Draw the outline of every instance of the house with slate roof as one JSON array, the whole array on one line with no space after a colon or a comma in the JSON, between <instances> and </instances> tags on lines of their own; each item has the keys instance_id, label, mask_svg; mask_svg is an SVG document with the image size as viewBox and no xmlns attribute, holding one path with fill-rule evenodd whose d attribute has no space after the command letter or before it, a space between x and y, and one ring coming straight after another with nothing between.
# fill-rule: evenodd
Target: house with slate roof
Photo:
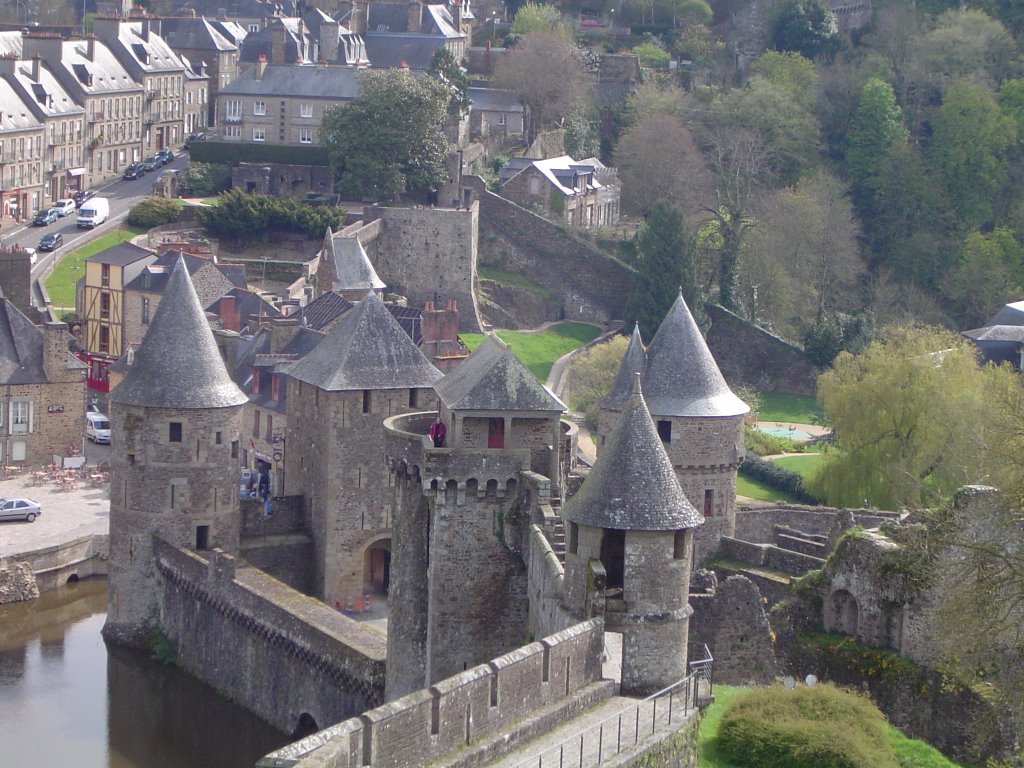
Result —
<instances>
[{"instance_id":1,"label":"house with slate roof","mask_svg":"<svg viewBox=\"0 0 1024 768\"><path fill-rule=\"evenodd\" d=\"M353 33L362 35L372 66L379 68L407 67L416 70L427 70L437 49L447 48L459 62L464 58L470 37L468 29L471 19L462 17L465 6L455 1L451 4L422 2L418 0L374 0L367 2L357 0L352 2L350 11L341 15L339 20L347 25Z\"/></svg>"},{"instance_id":2,"label":"house with slate roof","mask_svg":"<svg viewBox=\"0 0 1024 768\"><path fill-rule=\"evenodd\" d=\"M325 109L353 99L359 94L358 69L348 67L324 67L293 64L271 64L262 58L253 68L243 72L233 81L221 89L217 97L217 120L224 141L300 145L318 144L320 127Z\"/></svg>"},{"instance_id":3,"label":"house with slate roof","mask_svg":"<svg viewBox=\"0 0 1024 768\"><path fill-rule=\"evenodd\" d=\"M186 67L180 56L173 51L159 33L159 20L146 18L129 21L112 18L96 17L93 28L96 38L106 44L120 63L142 87L144 92L142 107L142 152L148 156L160 149L179 146L185 139L182 103L185 90Z\"/></svg>"},{"instance_id":4,"label":"house with slate roof","mask_svg":"<svg viewBox=\"0 0 1024 768\"><path fill-rule=\"evenodd\" d=\"M603 165L597 158L590 158L577 162L568 155L547 159L511 158L509 163L498 172L502 183L499 194L550 219L583 229L591 229L617 224L619 217L620 188L616 170Z\"/></svg>"},{"instance_id":5,"label":"house with slate roof","mask_svg":"<svg viewBox=\"0 0 1024 768\"><path fill-rule=\"evenodd\" d=\"M160 20L161 35L171 48L190 63L190 67L201 64L208 79L208 90L201 105L205 117L200 125L190 126L186 122L185 133L192 133L204 126L214 124L216 95L221 88L229 83L238 75L239 45L225 29L222 23L213 22L204 17L195 17L165 17ZM191 106L186 94L185 111Z\"/></svg>"},{"instance_id":6,"label":"house with slate roof","mask_svg":"<svg viewBox=\"0 0 1024 768\"><path fill-rule=\"evenodd\" d=\"M94 38L67 40L49 36L26 35L23 42L24 54L28 60L38 55L74 100L84 108L85 124L81 139L85 146L84 166L85 176L77 180L74 186L84 189L106 179L119 177L126 166L142 158L143 87L123 65L108 47Z\"/></svg>"},{"instance_id":7,"label":"house with slate roof","mask_svg":"<svg viewBox=\"0 0 1024 768\"><path fill-rule=\"evenodd\" d=\"M88 386L98 392L107 392L110 387L107 368L128 350L124 342L125 322L125 288L148 266L158 258L153 252L126 242L118 244L87 258L85 262L85 275L78 281L76 307L82 323L81 343L89 366Z\"/></svg>"},{"instance_id":8,"label":"house with slate roof","mask_svg":"<svg viewBox=\"0 0 1024 768\"><path fill-rule=\"evenodd\" d=\"M745 456L743 426L749 407L732 392L721 373L680 292L649 346L644 352L639 330L635 327L610 393L600 402L597 447L599 457L630 396L627 382L640 374L646 402L658 436L674 468L680 485L687 497L701 511L706 522L697 532L695 559L699 564L716 551L720 536L732 536L735 531L736 473Z\"/></svg>"},{"instance_id":9,"label":"house with slate roof","mask_svg":"<svg viewBox=\"0 0 1024 768\"><path fill-rule=\"evenodd\" d=\"M387 468L380 460L384 450L381 421L391 415L436 407L433 385L442 377L374 293L369 294L311 351L285 370L288 378L286 475L289 493L303 496L317 555L313 592L331 605L344 605L362 595L365 584L385 592L390 580L392 510L388 495L380 493L388 484Z\"/></svg>"},{"instance_id":10,"label":"house with slate roof","mask_svg":"<svg viewBox=\"0 0 1024 768\"><path fill-rule=\"evenodd\" d=\"M65 323L47 323L39 329L4 296L0 293L0 382L4 386L0 398L0 462L6 465L15 464L38 465L51 463L53 455L68 455L68 444L81 445L84 417L86 366L68 350L72 339Z\"/></svg>"},{"instance_id":11,"label":"house with slate roof","mask_svg":"<svg viewBox=\"0 0 1024 768\"><path fill-rule=\"evenodd\" d=\"M1024 301L1006 303L982 327L962 332L963 336L971 340L977 348L981 361L999 364L1007 361L1018 371L1024 370Z\"/></svg>"},{"instance_id":12,"label":"house with slate roof","mask_svg":"<svg viewBox=\"0 0 1024 768\"><path fill-rule=\"evenodd\" d=\"M0 218L21 220L29 216L43 205L45 174L40 171L40 159L44 150L46 131L44 118L36 114L23 91L13 85L7 77L0 77L0 155L6 160L0 171ZM3 288L10 291L9 286L5 284Z\"/></svg>"},{"instance_id":13,"label":"house with slate roof","mask_svg":"<svg viewBox=\"0 0 1024 768\"><path fill-rule=\"evenodd\" d=\"M470 137L500 146L504 142L510 140L522 140L524 132L526 108L511 91L491 88L469 87L468 92L471 102L469 118L470 122Z\"/></svg>"},{"instance_id":14,"label":"house with slate roof","mask_svg":"<svg viewBox=\"0 0 1024 768\"><path fill-rule=\"evenodd\" d=\"M41 198L38 202L40 208L48 208L51 202L66 196L69 189L78 189L78 178L85 173L83 166L83 135L85 116L84 108L78 104L39 57L34 57L29 61L0 58L0 76L10 85L20 101L43 126L45 137L32 151L33 161L26 181L30 186L41 185Z\"/></svg>"},{"instance_id":15,"label":"house with slate roof","mask_svg":"<svg viewBox=\"0 0 1024 768\"><path fill-rule=\"evenodd\" d=\"M240 62L242 69L249 68L262 58L273 64L321 64L362 67L368 67L371 63L363 38L316 7L308 9L302 17L282 17L273 19L260 29L247 35Z\"/></svg>"}]
</instances>

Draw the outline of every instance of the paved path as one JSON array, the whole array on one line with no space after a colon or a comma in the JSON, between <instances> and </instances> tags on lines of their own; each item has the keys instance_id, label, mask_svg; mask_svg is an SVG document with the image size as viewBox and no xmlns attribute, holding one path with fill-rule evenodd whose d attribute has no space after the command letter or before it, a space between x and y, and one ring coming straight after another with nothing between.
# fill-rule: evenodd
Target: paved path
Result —
<instances>
[{"instance_id":1,"label":"paved path","mask_svg":"<svg viewBox=\"0 0 1024 768\"><path fill-rule=\"evenodd\" d=\"M72 491L59 491L55 484L33 485L28 477L19 477L0 481L0 496L7 497L16 496L27 497L41 504L42 514L32 524L21 521L0 521L0 557L5 557L60 544L88 535L107 534L109 530L109 488L82 487Z\"/></svg>"}]
</instances>

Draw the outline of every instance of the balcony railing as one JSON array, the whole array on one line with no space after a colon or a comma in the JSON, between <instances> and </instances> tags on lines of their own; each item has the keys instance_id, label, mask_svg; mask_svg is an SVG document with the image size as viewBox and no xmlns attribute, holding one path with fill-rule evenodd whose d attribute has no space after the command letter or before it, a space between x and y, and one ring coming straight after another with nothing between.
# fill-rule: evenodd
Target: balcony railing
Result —
<instances>
[{"instance_id":1,"label":"balcony railing","mask_svg":"<svg viewBox=\"0 0 1024 768\"><path fill-rule=\"evenodd\" d=\"M228 115L224 117L224 123L233 124L238 124L242 122L242 118L241 115Z\"/></svg>"},{"instance_id":2,"label":"balcony railing","mask_svg":"<svg viewBox=\"0 0 1024 768\"><path fill-rule=\"evenodd\" d=\"M88 122L92 123L93 122L103 121L105 118L104 112L94 112L88 116Z\"/></svg>"},{"instance_id":3,"label":"balcony railing","mask_svg":"<svg viewBox=\"0 0 1024 768\"><path fill-rule=\"evenodd\" d=\"M154 91L147 91L145 98L147 102L151 102L160 96L158 91L152 90Z\"/></svg>"}]
</instances>

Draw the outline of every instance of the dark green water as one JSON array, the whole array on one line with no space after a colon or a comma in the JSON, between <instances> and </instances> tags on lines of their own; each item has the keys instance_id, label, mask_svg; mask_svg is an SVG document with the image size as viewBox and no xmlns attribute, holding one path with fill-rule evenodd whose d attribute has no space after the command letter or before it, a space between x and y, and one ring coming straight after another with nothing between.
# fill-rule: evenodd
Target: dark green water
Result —
<instances>
[{"instance_id":1,"label":"dark green water","mask_svg":"<svg viewBox=\"0 0 1024 768\"><path fill-rule=\"evenodd\" d=\"M175 668L162 665L144 655L108 649L100 635L106 612L106 580L94 579L46 593L37 601L0 607L0 765L21 768L251 768L259 757L287 743L287 738L245 710L218 696L212 689Z\"/></svg>"}]
</instances>

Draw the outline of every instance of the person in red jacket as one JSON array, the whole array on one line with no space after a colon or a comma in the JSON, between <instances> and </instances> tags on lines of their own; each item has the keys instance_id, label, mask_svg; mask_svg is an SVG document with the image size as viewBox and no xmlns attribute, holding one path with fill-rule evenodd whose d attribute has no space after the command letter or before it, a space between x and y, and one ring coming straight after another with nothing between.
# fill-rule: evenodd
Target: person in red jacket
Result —
<instances>
[{"instance_id":1,"label":"person in red jacket","mask_svg":"<svg viewBox=\"0 0 1024 768\"><path fill-rule=\"evenodd\" d=\"M428 432L435 448L445 447L446 427L439 413L434 421L430 426Z\"/></svg>"}]
</instances>

